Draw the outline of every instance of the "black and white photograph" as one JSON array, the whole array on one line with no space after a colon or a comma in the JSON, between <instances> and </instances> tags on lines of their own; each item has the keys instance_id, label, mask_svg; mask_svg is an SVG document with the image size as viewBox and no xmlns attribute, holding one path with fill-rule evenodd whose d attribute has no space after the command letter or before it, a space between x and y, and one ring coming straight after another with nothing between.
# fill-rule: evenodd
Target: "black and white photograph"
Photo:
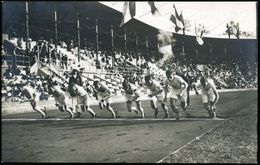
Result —
<instances>
[{"instance_id":1,"label":"black and white photograph","mask_svg":"<svg viewBox=\"0 0 260 165\"><path fill-rule=\"evenodd\" d=\"M258 163L258 107L258 64L257 1L56 1L1 1L2 13L1 86L1 163L202 163Z\"/></svg>"}]
</instances>

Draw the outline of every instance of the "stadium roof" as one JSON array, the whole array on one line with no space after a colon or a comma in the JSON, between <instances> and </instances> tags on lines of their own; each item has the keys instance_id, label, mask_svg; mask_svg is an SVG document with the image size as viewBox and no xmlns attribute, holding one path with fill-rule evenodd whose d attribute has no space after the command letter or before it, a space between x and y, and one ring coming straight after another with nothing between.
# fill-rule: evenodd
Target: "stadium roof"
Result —
<instances>
[{"instance_id":1,"label":"stadium roof","mask_svg":"<svg viewBox=\"0 0 260 165\"><path fill-rule=\"evenodd\" d=\"M158 9L160 13L161 17L159 18L152 15L150 11L151 10L149 4L144 1L142 2L136 2L136 15L134 18L138 20L156 28L176 33L174 31L175 26L169 19L174 10L173 7L173 3L174 3L179 13L182 11L184 19L189 21L190 26L186 32L187 35L195 35L195 24L197 25L201 24L210 32L204 36L206 37L223 38L228 38L228 36L224 34L226 30L226 24L231 21L238 22L240 26L240 30L252 33L252 36L246 38L256 38L256 25L257 21L256 14L256 2L192 2L155 2L155 5ZM99 2L120 12L122 12L124 2L113 1ZM241 36L242 39L246 37ZM180 30L178 33L182 33ZM235 36L232 37L235 38Z\"/></svg>"}]
</instances>

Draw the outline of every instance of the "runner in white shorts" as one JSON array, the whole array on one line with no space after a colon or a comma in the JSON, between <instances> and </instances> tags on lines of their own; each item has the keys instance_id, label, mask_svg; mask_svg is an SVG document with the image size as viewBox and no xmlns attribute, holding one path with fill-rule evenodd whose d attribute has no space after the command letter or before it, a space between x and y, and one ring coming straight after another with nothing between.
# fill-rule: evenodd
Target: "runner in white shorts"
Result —
<instances>
[{"instance_id":1,"label":"runner in white shorts","mask_svg":"<svg viewBox=\"0 0 260 165\"><path fill-rule=\"evenodd\" d=\"M57 83L54 83L49 86L50 91L50 94L54 95L53 96L55 101L55 105L58 107L61 112L64 112L64 110L69 113L70 117L70 118L74 118L74 114L72 110L72 106L71 108L68 103L69 103L69 96L66 96L66 94Z\"/></svg>"},{"instance_id":2,"label":"runner in white shorts","mask_svg":"<svg viewBox=\"0 0 260 165\"><path fill-rule=\"evenodd\" d=\"M111 106L111 92L109 88L108 88L106 84L99 82L101 81L95 80L93 85L94 87L96 98L99 102L100 108L102 109L104 105L104 102L106 102L106 107L109 112L111 112L112 116L112 118L116 118L115 112L114 111L112 107Z\"/></svg>"},{"instance_id":3,"label":"runner in white shorts","mask_svg":"<svg viewBox=\"0 0 260 165\"><path fill-rule=\"evenodd\" d=\"M145 85L148 87L151 92L148 96L152 98L151 102L151 106L155 111L155 117L157 117L158 113L157 100L161 105L161 106L165 112L165 118L168 118L169 116L168 109L165 102L164 97L165 97L165 93L163 88L161 84L160 86L160 83L154 80L152 80L150 75L146 75L148 76L145 76Z\"/></svg>"},{"instance_id":4,"label":"runner in white shorts","mask_svg":"<svg viewBox=\"0 0 260 165\"><path fill-rule=\"evenodd\" d=\"M39 97L37 97L35 86L36 85L32 82L27 81L26 83L25 81L25 85L22 90L22 96L26 97L27 99L28 100L24 100L24 99L19 102L21 103L26 102L30 102L32 109L41 114L43 119L47 118L47 116L46 107L42 107L44 108L38 106Z\"/></svg>"},{"instance_id":5,"label":"runner in white shorts","mask_svg":"<svg viewBox=\"0 0 260 165\"><path fill-rule=\"evenodd\" d=\"M166 73L167 78L165 81L165 86L166 90L165 95L165 102L167 99L167 92L170 91L170 102L171 107L174 113L175 112L177 114L176 119L177 120L181 119L180 118L180 114L178 109L176 105L177 100L179 99L181 102L181 106L184 111L187 109L187 90L188 84L180 76L176 75L176 72L174 71L167 70ZM169 87L171 87L171 88L169 91Z\"/></svg>"},{"instance_id":6,"label":"runner in white shorts","mask_svg":"<svg viewBox=\"0 0 260 165\"><path fill-rule=\"evenodd\" d=\"M145 117L143 107L142 109L140 97L140 93L137 87L137 86L132 83L129 82L129 78L125 78L122 85L123 85L123 89L125 90L125 95L127 102L126 101L128 111L130 111L128 112L134 111L137 115L139 110L140 114L141 112L141 117L143 118ZM132 106L132 103L135 102L137 107L138 111L137 112L136 107Z\"/></svg>"},{"instance_id":7,"label":"runner in white shorts","mask_svg":"<svg viewBox=\"0 0 260 165\"><path fill-rule=\"evenodd\" d=\"M84 111L88 111L91 115L91 118L94 118L96 115L94 111L89 107L89 97L87 91L83 88L85 87L75 84L74 84L72 88L73 88L73 89L76 94L77 96L78 94L78 102L77 100L78 104L77 107L81 108L83 112Z\"/></svg>"},{"instance_id":8,"label":"runner in white shorts","mask_svg":"<svg viewBox=\"0 0 260 165\"><path fill-rule=\"evenodd\" d=\"M216 116L216 103L217 103L219 99L219 95L217 91L214 83L212 79L205 78L203 75L200 80L200 83L194 84L194 88L197 95L199 95L198 88L202 89L201 90L201 94L202 102L204 105L205 110L207 110L211 118L215 118Z\"/></svg>"}]
</instances>

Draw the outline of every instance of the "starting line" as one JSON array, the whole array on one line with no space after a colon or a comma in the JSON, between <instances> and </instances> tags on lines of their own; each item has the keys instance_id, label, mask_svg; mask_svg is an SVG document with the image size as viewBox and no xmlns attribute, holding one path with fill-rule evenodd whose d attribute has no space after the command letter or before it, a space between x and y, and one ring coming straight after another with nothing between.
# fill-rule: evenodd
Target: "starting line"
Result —
<instances>
[{"instance_id":1,"label":"starting line","mask_svg":"<svg viewBox=\"0 0 260 165\"><path fill-rule=\"evenodd\" d=\"M94 119L88 118L76 118L72 119L66 118L55 118L39 119L21 118L18 118L14 119L2 119L2 121L177 121L175 118L147 118L143 119L139 118L118 118L114 119L100 118L92 118ZM205 121L215 120L219 120L223 121L228 119L218 118L182 118L178 121Z\"/></svg>"}]
</instances>

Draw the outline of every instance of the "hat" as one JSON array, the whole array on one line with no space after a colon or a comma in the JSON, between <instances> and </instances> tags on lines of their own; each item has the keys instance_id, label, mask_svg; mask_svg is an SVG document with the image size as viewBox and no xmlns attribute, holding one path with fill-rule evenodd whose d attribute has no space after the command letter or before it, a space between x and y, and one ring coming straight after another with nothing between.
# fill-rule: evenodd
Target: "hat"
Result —
<instances>
[{"instance_id":1,"label":"hat","mask_svg":"<svg viewBox=\"0 0 260 165\"><path fill-rule=\"evenodd\" d=\"M72 74L74 74L76 72L80 72L76 69L73 69L71 73Z\"/></svg>"}]
</instances>

